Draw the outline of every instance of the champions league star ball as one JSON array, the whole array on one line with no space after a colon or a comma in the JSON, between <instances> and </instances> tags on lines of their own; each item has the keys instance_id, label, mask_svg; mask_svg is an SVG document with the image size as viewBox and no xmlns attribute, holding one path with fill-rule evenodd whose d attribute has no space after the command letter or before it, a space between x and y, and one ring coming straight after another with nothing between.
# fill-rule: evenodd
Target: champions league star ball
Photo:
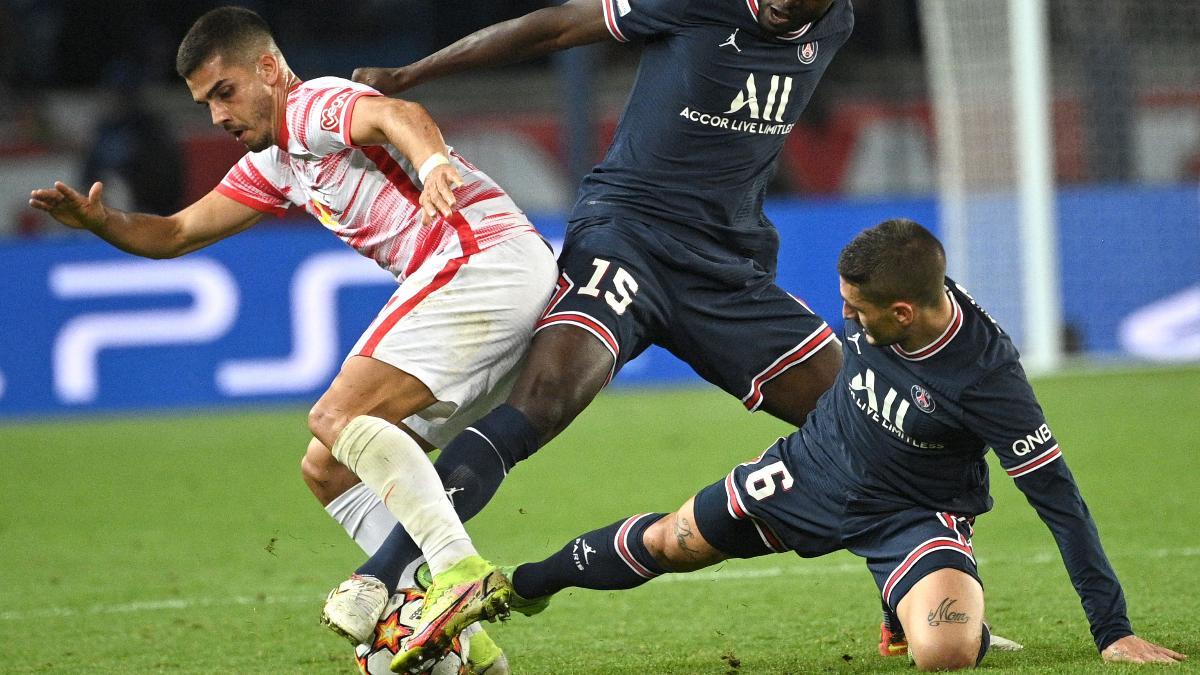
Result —
<instances>
[{"instance_id":1,"label":"champions league star ball","mask_svg":"<svg viewBox=\"0 0 1200 675\"><path fill-rule=\"evenodd\" d=\"M358 645L355 649L355 656L360 671L365 675L383 675L391 673L389 667L396 654L401 650L403 641L412 634L418 623L420 610L424 600L424 593L419 589L412 588L398 590L390 599L375 629L374 638L371 643ZM452 650L428 671L429 675L464 675L468 672L466 659L469 649L469 638L464 635L454 640Z\"/></svg>"}]
</instances>

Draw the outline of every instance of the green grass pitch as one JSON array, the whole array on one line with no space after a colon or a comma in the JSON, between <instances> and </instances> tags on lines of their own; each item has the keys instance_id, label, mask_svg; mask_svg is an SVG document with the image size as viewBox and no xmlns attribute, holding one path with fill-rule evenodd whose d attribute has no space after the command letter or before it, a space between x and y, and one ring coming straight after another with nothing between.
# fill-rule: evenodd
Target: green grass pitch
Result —
<instances>
[{"instance_id":1,"label":"green grass pitch","mask_svg":"<svg viewBox=\"0 0 1200 675\"><path fill-rule=\"evenodd\" d=\"M316 624L323 595L357 565L362 555L311 498L298 475L298 462L307 440L303 408L0 425L0 672L353 673L350 648ZM910 671L907 660L876 657L878 594L861 561L841 553L812 561L785 555L725 564L714 570L656 581L631 592L565 592L538 618L517 617L492 629L518 673L854 673ZM1034 384L1097 522L1109 554L1124 585L1135 630L1200 660L1200 532L1193 521L1200 509L1200 369L1064 375ZM735 401L714 390L665 390L603 395L561 438L515 471L490 507L469 526L481 551L499 562L539 559L579 533L636 512L673 509L695 491L757 453L787 428L763 414L746 415ZM1097 671L1101 664L1051 537L1003 472L993 465L994 511L978 521L975 543L987 592L988 615L997 632L1026 644L1025 653L989 655L984 668L994 672L1051 673ZM1109 667L1103 672L1133 672L1134 667ZM1195 672L1195 661L1174 670Z\"/></svg>"}]
</instances>

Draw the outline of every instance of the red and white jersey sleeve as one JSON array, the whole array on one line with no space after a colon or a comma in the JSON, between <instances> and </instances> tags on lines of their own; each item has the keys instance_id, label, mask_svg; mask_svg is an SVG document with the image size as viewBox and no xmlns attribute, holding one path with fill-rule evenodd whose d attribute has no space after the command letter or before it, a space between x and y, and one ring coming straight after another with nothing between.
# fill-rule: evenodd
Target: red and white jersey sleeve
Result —
<instances>
[{"instance_id":1,"label":"red and white jersey sleeve","mask_svg":"<svg viewBox=\"0 0 1200 675\"><path fill-rule=\"evenodd\" d=\"M349 133L355 106L362 97L381 95L369 87L340 78L324 77L299 84L289 92L284 124L278 132L278 146L245 156L229 173L218 188L221 193L264 212L281 213L289 202L301 206L349 245L402 280L434 254L453 246L460 255L468 255L534 229L523 213L492 179L451 150L450 159L465 183L455 190L457 212L428 224L422 223L419 199L421 188L411 163L391 145L355 147Z\"/></svg>"},{"instance_id":2,"label":"red and white jersey sleeve","mask_svg":"<svg viewBox=\"0 0 1200 675\"><path fill-rule=\"evenodd\" d=\"M216 188L217 192L259 211L276 215L283 215L291 202L287 196L291 189L288 183L288 174L283 169L279 160L271 157L280 154L277 149L272 148L258 153L249 153L242 157L227 173L223 180Z\"/></svg>"}]
</instances>

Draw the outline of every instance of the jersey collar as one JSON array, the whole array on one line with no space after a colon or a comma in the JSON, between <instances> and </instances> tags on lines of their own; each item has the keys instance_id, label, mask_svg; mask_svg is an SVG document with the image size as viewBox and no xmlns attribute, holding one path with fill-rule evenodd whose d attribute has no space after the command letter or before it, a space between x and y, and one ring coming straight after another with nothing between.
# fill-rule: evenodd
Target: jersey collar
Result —
<instances>
[{"instance_id":1,"label":"jersey collar","mask_svg":"<svg viewBox=\"0 0 1200 675\"><path fill-rule=\"evenodd\" d=\"M895 344L891 345L892 350L900 357L911 361L918 361L926 359L940 352L946 345L950 343L960 330L963 323L963 313L953 293L947 292L952 304L952 317L947 327L940 336L924 347L912 352L907 352Z\"/></svg>"},{"instance_id":2,"label":"jersey collar","mask_svg":"<svg viewBox=\"0 0 1200 675\"><path fill-rule=\"evenodd\" d=\"M303 83L302 81L297 81L288 91L285 98L285 108L277 134L277 141L276 145L286 153L290 140L290 134L287 123L287 109L292 97Z\"/></svg>"},{"instance_id":3,"label":"jersey collar","mask_svg":"<svg viewBox=\"0 0 1200 675\"><path fill-rule=\"evenodd\" d=\"M811 22L806 24L796 31L781 35L775 36L779 39L790 41L798 39L807 33L814 23ZM757 0L745 0L746 5L755 21L758 21L759 6Z\"/></svg>"}]
</instances>

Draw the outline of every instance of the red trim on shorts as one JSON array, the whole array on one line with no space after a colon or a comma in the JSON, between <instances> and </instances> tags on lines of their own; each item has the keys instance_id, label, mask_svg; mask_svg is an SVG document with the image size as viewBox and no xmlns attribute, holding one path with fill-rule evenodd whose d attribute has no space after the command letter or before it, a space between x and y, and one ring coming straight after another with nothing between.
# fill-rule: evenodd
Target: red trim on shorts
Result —
<instances>
[{"instance_id":1,"label":"red trim on shorts","mask_svg":"<svg viewBox=\"0 0 1200 675\"><path fill-rule=\"evenodd\" d=\"M546 317L538 321L535 327L535 333L551 325L562 323L567 323L577 325L596 335L616 359L619 354L619 346L615 338L604 324L589 316L578 312L560 312Z\"/></svg>"},{"instance_id":2,"label":"red trim on shorts","mask_svg":"<svg viewBox=\"0 0 1200 675\"><path fill-rule=\"evenodd\" d=\"M816 330L789 353L783 356L752 380L751 390L742 400L745 407L751 411L756 411L763 401L762 387L768 382L792 367L801 363L809 358L827 343L835 339L834 333L828 325L823 323L821 328Z\"/></svg>"},{"instance_id":3,"label":"red trim on shorts","mask_svg":"<svg viewBox=\"0 0 1200 675\"><path fill-rule=\"evenodd\" d=\"M371 357L379 343L388 332L394 327L396 323L433 292L444 286L452 280L459 268L468 262L469 256L464 255L450 260L434 277L432 281L402 303L379 324L369 337L359 355Z\"/></svg>"},{"instance_id":4,"label":"red trim on shorts","mask_svg":"<svg viewBox=\"0 0 1200 675\"><path fill-rule=\"evenodd\" d=\"M765 545L773 551L779 553L786 552L788 549L777 536L772 529L766 522L756 518L752 518L751 521Z\"/></svg>"},{"instance_id":5,"label":"red trim on shorts","mask_svg":"<svg viewBox=\"0 0 1200 675\"><path fill-rule=\"evenodd\" d=\"M761 540L769 549L775 552L784 552L789 549L766 522L748 512L734 483L734 471L726 475L724 483L727 497L727 510L734 519L748 521L753 525Z\"/></svg>"},{"instance_id":6,"label":"red trim on shorts","mask_svg":"<svg viewBox=\"0 0 1200 675\"><path fill-rule=\"evenodd\" d=\"M939 537L928 540L910 552L902 562L889 576L885 584L882 594L884 601L890 605L890 597L892 592L897 584L919 560L929 554L939 550L950 550L959 552L966 556L974 562L973 553L971 547L952 539Z\"/></svg>"},{"instance_id":7,"label":"red trim on shorts","mask_svg":"<svg viewBox=\"0 0 1200 675\"><path fill-rule=\"evenodd\" d=\"M600 0L603 7L603 13L606 25L611 35L617 40L621 42L628 42L628 38L625 37L617 24L616 17L616 12L612 6L613 0Z\"/></svg>"},{"instance_id":8,"label":"red trim on shorts","mask_svg":"<svg viewBox=\"0 0 1200 675\"><path fill-rule=\"evenodd\" d=\"M544 319L550 314L553 309L565 296L574 284L564 272L559 278L557 282L557 289L555 293L549 301L539 320Z\"/></svg>"},{"instance_id":9,"label":"red trim on shorts","mask_svg":"<svg viewBox=\"0 0 1200 675\"><path fill-rule=\"evenodd\" d=\"M727 505L729 513L736 519L741 520L749 519L750 515L746 510L741 502L740 496L734 485L733 478L734 474L732 472L726 476L724 483L727 496Z\"/></svg>"},{"instance_id":10,"label":"red trim on shorts","mask_svg":"<svg viewBox=\"0 0 1200 675\"><path fill-rule=\"evenodd\" d=\"M545 317L537 322L534 330L535 334L546 328L557 325L573 325L592 334L609 350L613 358L613 362L603 386L607 386L615 376L617 363L619 356L619 346L615 338L603 324L586 315L573 312L562 312Z\"/></svg>"}]
</instances>

